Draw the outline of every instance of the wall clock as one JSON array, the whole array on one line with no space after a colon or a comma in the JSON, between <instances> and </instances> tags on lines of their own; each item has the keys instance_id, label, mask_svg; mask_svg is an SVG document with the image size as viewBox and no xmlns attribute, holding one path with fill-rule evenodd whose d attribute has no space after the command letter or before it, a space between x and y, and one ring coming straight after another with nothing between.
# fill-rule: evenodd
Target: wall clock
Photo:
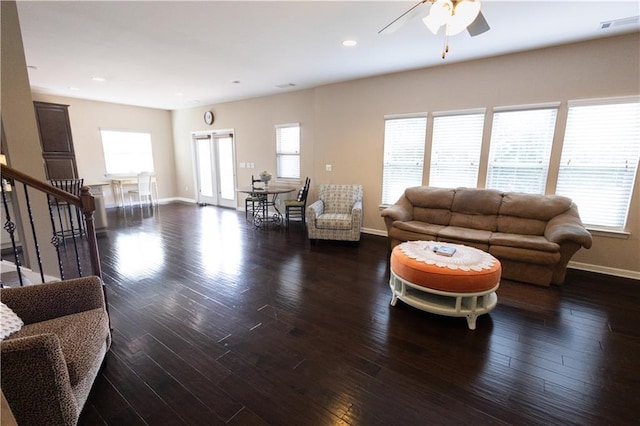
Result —
<instances>
[{"instance_id":1,"label":"wall clock","mask_svg":"<svg viewBox=\"0 0 640 426\"><path fill-rule=\"evenodd\" d=\"M214 115L212 111L206 111L204 114L204 120L207 125L209 125L213 124L214 120Z\"/></svg>"}]
</instances>

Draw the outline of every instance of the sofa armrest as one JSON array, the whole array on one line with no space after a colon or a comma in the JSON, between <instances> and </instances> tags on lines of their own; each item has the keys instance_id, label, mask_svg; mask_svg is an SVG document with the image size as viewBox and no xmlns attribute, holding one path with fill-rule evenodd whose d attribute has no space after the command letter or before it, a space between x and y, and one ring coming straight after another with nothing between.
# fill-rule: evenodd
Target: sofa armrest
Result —
<instances>
[{"instance_id":1,"label":"sofa armrest","mask_svg":"<svg viewBox=\"0 0 640 426\"><path fill-rule=\"evenodd\" d=\"M314 223L318 216L320 216L324 211L324 204L322 200L318 200L313 203L307 207L306 218L308 222L313 223Z\"/></svg>"},{"instance_id":2,"label":"sofa armrest","mask_svg":"<svg viewBox=\"0 0 640 426\"><path fill-rule=\"evenodd\" d=\"M402 195L398 201L393 205L384 209L381 213L381 216L385 218L385 222L388 217L391 222L396 221L409 221L413 220L413 204L407 199L405 195Z\"/></svg>"},{"instance_id":3,"label":"sofa armrest","mask_svg":"<svg viewBox=\"0 0 640 426\"><path fill-rule=\"evenodd\" d=\"M549 241L560 244L567 241L576 243L587 249L591 248L592 242L592 237L589 231L585 228L580 219L576 206L572 205L570 209L563 213L551 219L547 224L544 235Z\"/></svg>"},{"instance_id":4,"label":"sofa armrest","mask_svg":"<svg viewBox=\"0 0 640 426\"><path fill-rule=\"evenodd\" d=\"M8 288L0 290L0 299L8 306L22 319L25 324L30 324L97 308L105 308L102 280L96 276L65 280L60 282L34 285L15 288Z\"/></svg>"},{"instance_id":5,"label":"sofa armrest","mask_svg":"<svg viewBox=\"0 0 640 426\"><path fill-rule=\"evenodd\" d=\"M1 343L2 366L1 387L18 424L75 424L79 414L74 394L71 387L67 368L58 337L54 334L43 334L6 340Z\"/></svg>"},{"instance_id":6,"label":"sofa armrest","mask_svg":"<svg viewBox=\"0 0 640 426\"><path fill-rule=\"evenodd\" d=\"M356 229L361 227L363 220L363 210L362 201L357 201L354 205L351 212L353 229Z\"/></svg>"}]
</instances>

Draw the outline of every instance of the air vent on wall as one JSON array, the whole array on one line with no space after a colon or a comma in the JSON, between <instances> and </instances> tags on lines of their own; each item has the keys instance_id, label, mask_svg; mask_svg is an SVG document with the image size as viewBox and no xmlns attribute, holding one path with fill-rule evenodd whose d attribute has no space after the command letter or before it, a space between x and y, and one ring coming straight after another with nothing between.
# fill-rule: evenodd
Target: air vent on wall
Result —
<instances>
[{"instance_id":1,"label":"air vent on wall","mask_svg":"<svg viewBox=\"0 0 640 426\"><path fill-rule=\"evenodd\" d=\"M607 29L620 26L636 24L640 23L640 16L635 16L633 17L622 18L617 20L605 21L600 23L601 29Z\"/></svg>"}]
</instances>

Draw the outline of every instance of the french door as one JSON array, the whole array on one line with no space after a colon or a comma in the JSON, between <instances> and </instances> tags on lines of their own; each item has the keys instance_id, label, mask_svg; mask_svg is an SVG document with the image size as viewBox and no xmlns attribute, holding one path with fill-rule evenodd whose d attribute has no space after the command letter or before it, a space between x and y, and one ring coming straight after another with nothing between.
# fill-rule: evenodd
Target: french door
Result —
<instances>
[{"instance_id":1,"label":"french door","mask_svg":"<svg viewBox=\"0 0 640 426\"><path fill-rule=\"evenodd\" d=\"M233 132L226 131L222 132L193 133L196 180L196 201L201 204L206 204L236 208L235 175L236 177L234 139Z\"/></svg>"}]
</instances>

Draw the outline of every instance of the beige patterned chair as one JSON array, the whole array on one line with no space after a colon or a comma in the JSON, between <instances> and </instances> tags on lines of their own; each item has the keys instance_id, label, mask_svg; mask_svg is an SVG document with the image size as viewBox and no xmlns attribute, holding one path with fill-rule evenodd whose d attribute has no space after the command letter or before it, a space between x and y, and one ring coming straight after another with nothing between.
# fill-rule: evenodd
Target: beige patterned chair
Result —
<instances>
[{"instance_id":1,"label":"beige patterned chair","mask_svg":"<svg viewBox=\"0 0 640 426\"><path fill-rule=\"evenodd\" d=\"M0 300L17 316L16 320L23 325L7 337L1 342L1 390L19 425L75 425L111 344L111 337L101 278L93 276L52 283L13 288L0 289Z\"/></svg>"},{"instance_id":2,"label":"beige patterned chair","mask_svg":"<svg viewBox=\"0 0 640 426\"><path fill-rule=\"evenodd\" d=\"M318 200L307 207L306 218L309 239L314 243L319 239L359 242L363 217L362 203L363 191L361 185L322 184L319 188Z\"/></svg>"}]
</instances>

